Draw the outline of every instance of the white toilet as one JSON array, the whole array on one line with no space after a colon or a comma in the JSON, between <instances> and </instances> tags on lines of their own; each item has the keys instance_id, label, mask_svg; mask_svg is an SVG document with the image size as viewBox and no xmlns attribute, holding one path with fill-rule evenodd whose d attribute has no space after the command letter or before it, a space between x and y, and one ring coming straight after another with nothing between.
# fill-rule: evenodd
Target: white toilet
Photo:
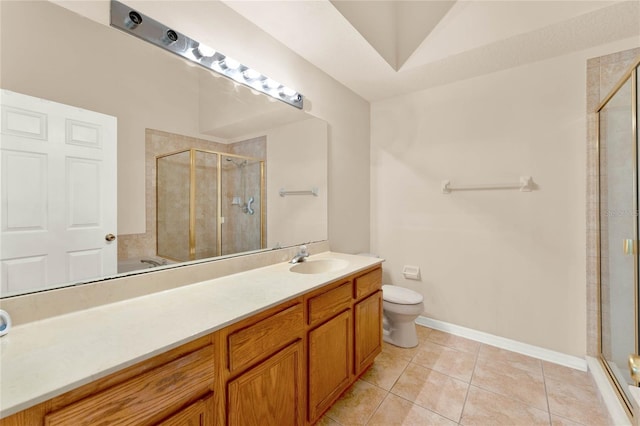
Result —
<instances>
[{"instance_id":1,"label":"white toilet","mask_svg":"<svg viewBox=\"0 0 640 426\"><path fill-rule=\"evenodd\" d=\"M392 285L382 285L383 295L383 340L395 346L406 348L414 347L418 345L418 341L415 320L424 310L423 296L419 293L403 287Z\"/></svg>"}]
</instances>

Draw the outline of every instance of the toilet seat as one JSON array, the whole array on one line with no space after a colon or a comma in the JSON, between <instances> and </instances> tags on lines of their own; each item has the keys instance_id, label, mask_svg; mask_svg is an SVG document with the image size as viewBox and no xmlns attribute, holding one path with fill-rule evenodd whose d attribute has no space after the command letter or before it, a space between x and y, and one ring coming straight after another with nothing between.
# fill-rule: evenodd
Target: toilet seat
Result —
<instances>
[{"instance_id":1,"label":"toilet seat","mask_svg":"<svg viewBox=\"0 0 640 426\"><path fill-rule=\"evenodd\" d=\"M394 285L382 285L383 295L383 300L392 303L404 305L412 305L419 304L423 302L423 295L419 293L409 289L402 287Z\"/></svg>"}]
</instances>

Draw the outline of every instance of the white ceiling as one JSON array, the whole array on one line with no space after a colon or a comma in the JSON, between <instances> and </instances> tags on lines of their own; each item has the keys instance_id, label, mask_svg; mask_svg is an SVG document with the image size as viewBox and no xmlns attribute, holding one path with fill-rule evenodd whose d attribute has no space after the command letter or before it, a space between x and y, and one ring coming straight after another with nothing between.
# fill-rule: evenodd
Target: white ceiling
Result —
<instances>
[{"instance_id":1,"label":"white ceiling","mask_svg":"<svg viewBox=\"0 0 640 426\"><path fill-rule=\"evenodd\" d=\"M367 100L373 101L521 65L629 37L637 37L640 46L640 1L524 0L492 1L474 0L222 0L230 7L307 60Z\"/></svg>"}]
</instances>

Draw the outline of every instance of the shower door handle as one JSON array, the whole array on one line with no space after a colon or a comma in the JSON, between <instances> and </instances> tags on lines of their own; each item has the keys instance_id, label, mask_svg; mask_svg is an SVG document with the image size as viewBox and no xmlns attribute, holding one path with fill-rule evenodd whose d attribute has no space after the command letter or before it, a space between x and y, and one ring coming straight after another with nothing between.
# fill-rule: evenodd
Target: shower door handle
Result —
<instances>
[{"instance_id":1,"label":"shower door handle","mask_svg":"<svg viewBox=\"0 0 640 426\"><path fill-rule=\"evenodd\" d=\"M625 255L634 255L636 252L636 241L633 239L627 239L623 240L623 250Z\"/></svg>"},{"instance_id":2,"label":"shower door handle","mask_svg":"<svg viewBox=\"0 0 640 426\"><path fill-rule=\"evenodd\" d=\"M628 360L628 365L631 378L637 383L640 382L640 356L637 354L630 354Z\"/></svg>"}]
</instances>

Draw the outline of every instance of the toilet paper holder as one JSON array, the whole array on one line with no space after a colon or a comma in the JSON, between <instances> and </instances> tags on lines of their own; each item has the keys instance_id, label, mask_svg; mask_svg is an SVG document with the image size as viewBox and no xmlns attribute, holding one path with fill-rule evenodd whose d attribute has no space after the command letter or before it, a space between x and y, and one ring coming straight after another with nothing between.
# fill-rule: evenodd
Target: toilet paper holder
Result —
<instances>
[{"instance_id":1,"label":"toilet paper holder","mask_svg":"<svg viewBox=\"0 0 640 426\"><path fill-rule=\"evenodd\" d=\"M420 269L418 266L406 265L402 268L402 273L405 279L418 280L420 280Z\"/></svg>"}]
</instances>

